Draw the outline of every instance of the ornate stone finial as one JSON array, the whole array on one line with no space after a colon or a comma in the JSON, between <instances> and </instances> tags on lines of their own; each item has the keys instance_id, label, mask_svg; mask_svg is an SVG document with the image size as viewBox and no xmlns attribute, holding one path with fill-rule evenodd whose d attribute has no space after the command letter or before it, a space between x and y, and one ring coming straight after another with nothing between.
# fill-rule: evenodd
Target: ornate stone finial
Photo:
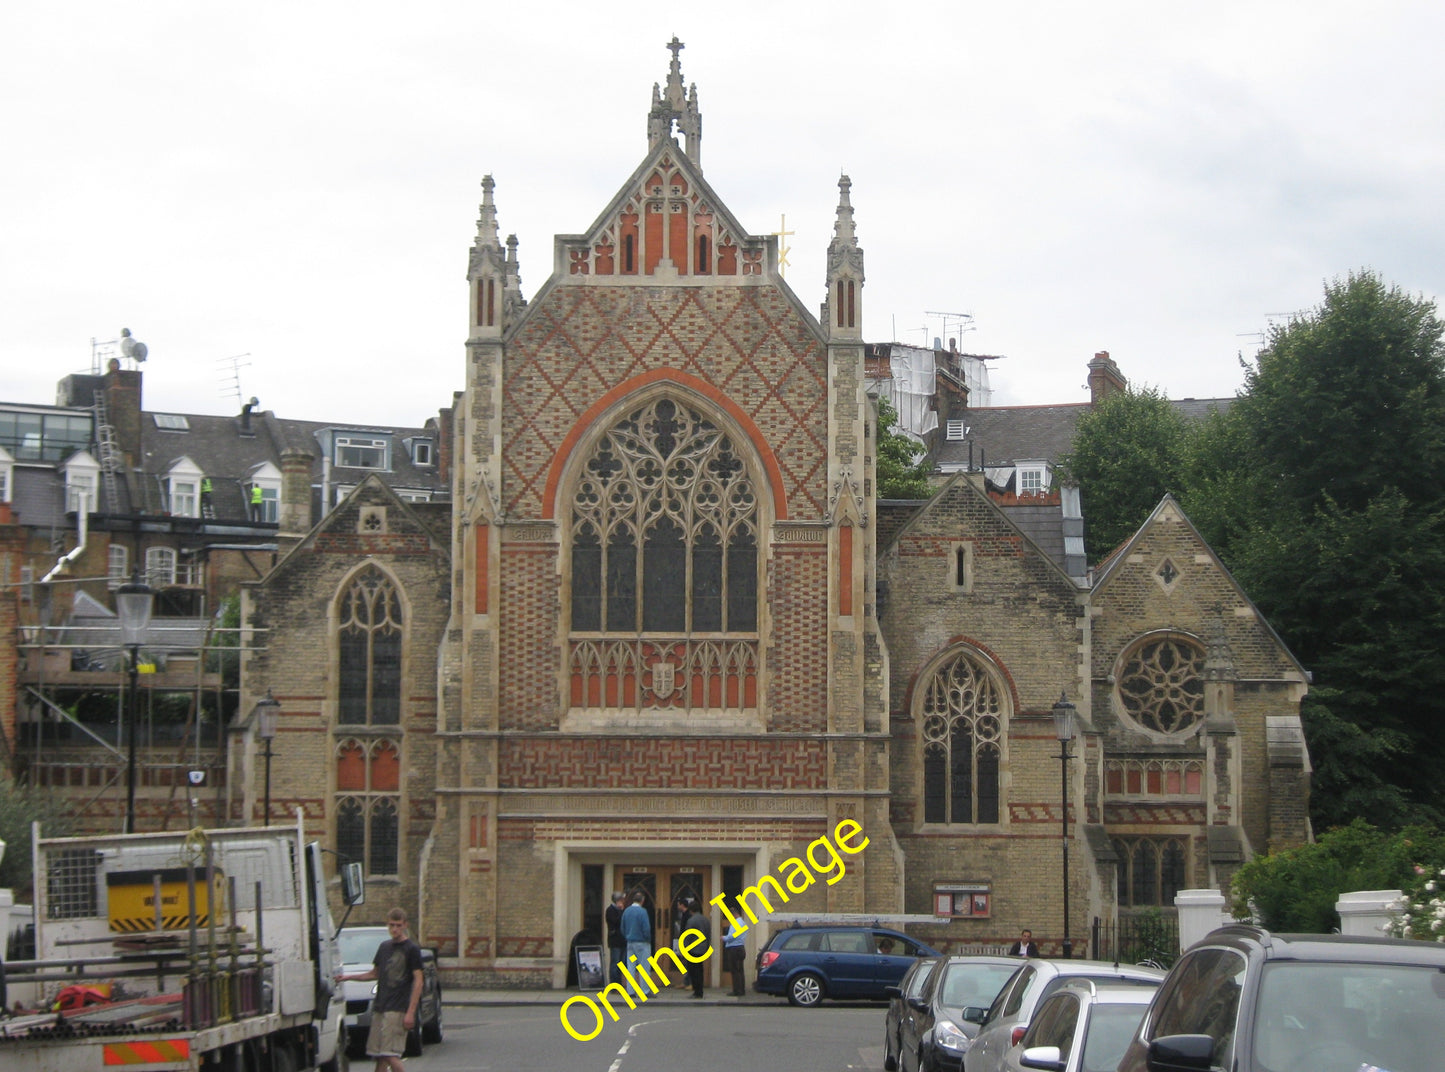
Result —
<instances>
[{"instance_id":1,"label":"ornate stone finial","mask_svg":"<svg viewBox=\"0 0 1445 1072\"><path fill-rule=\"evenodd\" d=\"M840 193L835 222L835 233L828 250L827 263L827 277L830 284L845 267L861 283L864 277L863 266L863 252L857 243L854 217L850 199L851 179L844 173L838 183Z\"/></svg>"},{"instance_id":2,"label":"ornate stone finial","mask_svg":"<svg viewBox=\"0 0 1445 1072\"><path fill-rule=\"evenodd\" d=\"M679 54L684 45L675 35L666 46L672 53L665 90L654 83L652 104L648 120L649 149L655 148L665 138L670 137L675 122L680 133L686 137L685 154L696 164L700 164L701 123L696 86L692 86L690 92L684 86L681 71Z\"/></svg>"},{"instance_id":3,"label":"ornate stone finial","mask_svg":"<svg viewBox=\"0 0 1445 1072\"><path fill-rule=\"evenodd\" d=\"M506 243L507 249L504 271L503 310L506 322L510 325L526 306L526 301L522 294L517 251L518 241L516 234L508 235Z\"/></svg>"},{"instance_id":4,"label":"ornate stone finial","mask_svg":"<svg viewBox=\"0 0 1445 1072\"><path fill-rule=\"evenodd\" d=\"M490 173L482 178L483 200L479 209L477 236L474 244L479 248L483 246L493 247L498 246L498 231L495 207L493 201L494 179Z\"/></svg>"}]
</instances>

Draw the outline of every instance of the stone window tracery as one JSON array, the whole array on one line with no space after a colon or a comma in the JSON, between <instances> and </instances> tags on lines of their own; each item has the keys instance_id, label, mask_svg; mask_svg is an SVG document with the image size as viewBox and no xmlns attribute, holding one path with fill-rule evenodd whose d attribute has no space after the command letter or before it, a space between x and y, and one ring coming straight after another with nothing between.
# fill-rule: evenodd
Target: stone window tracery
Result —
<instances>
[{"instance_id":1,"label":"stone window tracery","mask_svg":"<svg viewBox=\"0 0 1445 1072\"><path fill-rule=\"evenodd\" d=\"M928 823L998 823L1000 802L999 775L1001 742L1005 703L996 680L986 667L968 652L961 652L933 673L921 693L924 782L924 821Z\"/></svg>"},{"instance_id":2,"label":"stone window tracery","mask_svg":"<svg viewBox=\"0 0 1445 1072\"><path fill-rule=\"evenodd\" d=\"M1185 841L1178 837L1142 837L1114 838L1113 845L1117 858L1118 905L1122 907L1143 906L1173 906L1175 897L1181 889L1187 888L1188 865Z\"/></svg>"},{"instance_id":3,"label":"stone window tracery","mask_svg":"<svg viewBox=\"0 0 1445 1072\"><path fill-rule=\"evenodd\" d=\"M584 466L572 503L572 628L574 632L649 633L755 633L757 623L758 502L752 480L728 436L699 412L663 396L630 413L607 431Z\"/></svg>"},{"instance_id":4,"label":"stone window tracery","mask_svg":"<svg viewBox=\"0 0 1445 1072\"><path fill-rule=\"evenodd\" d=\"M1163 734L1181 734L1199 724L1204 718L1204 693L1202 672L1205 656L1204 648L1192 639L1178 634L1149 637L1138 644L1126 658L1117 679L1117 695L1125 713L1140 726Z\"/></svg>"},{"instance_id":5,"label":"stone window tracery","mask_svg":"<svg viewBox=\"0 0 1445 1072\"><path fill-rule=\"evenodd\" d=\"M395 875L399 873L400 748L397 741L387 738L364 741L349 737L338 744L336 752L336 797L335 804L337 852L346 860L362 862L368 875Z\"/></svg>"},{"instance_id":6,"label":"stone window tracery","mask_svg":"<svg viewBox=\"0 0 1445 1072\"><path fill-rule=\"evenodd\" d=\"M357 575L341 596L338 617L338 722L347 725L397 725L400 719L403 613L398 592L389 578L375 566L368 566Z\"/></svg>"}]
</instances>

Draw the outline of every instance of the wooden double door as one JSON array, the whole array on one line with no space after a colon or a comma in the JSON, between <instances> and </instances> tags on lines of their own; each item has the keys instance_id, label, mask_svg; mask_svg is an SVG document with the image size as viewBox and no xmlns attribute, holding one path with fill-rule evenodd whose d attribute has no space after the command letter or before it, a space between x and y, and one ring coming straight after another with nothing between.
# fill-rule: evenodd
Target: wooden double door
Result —
<instances>
[{"instance_id":1,"label":"wooden double door","mask_svg":"<svg viewBox=\"0 0 1445 1072\"><path fill-rule=\"evenodd\" d=\"M652 927L654 950L672 945L674 924L682 922L677 907L679 900L696 899L703 913L709 913L711 867L705 864L640 866L620 869L616 876L628 904L637 889L645 893L644 906L648 911ZM684 977L671 980L675 986L687 986Z\"/></svg>"}]
</instances>

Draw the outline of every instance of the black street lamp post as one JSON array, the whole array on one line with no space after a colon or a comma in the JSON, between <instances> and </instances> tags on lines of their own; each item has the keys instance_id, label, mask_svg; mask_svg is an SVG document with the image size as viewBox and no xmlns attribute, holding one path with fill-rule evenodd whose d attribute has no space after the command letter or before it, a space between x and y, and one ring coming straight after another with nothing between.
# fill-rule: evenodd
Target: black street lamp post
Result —
<instances>
[{"instance_id":1,"label":"black street lamp post","mask_svg":"<svg viewBox=\"0 0 1445 1072\"><path fill-rule=\"evenodd\" d=\"M139 728L138 676L139 670L139 652L146 639L153 609L155 592L134 574L131 581L117 588L115 600L123 646L128 652L128 689L127 704L128 724L127 801L124 833L135 833L135 803L137 747Z\"/></svg>"},{"instance_id":2,"label":"black street lamp post","mask_svg":"<svg viewBox=\"0 0 1445 1072\"><path fill-rule=\"evenodd\" d=\"M1075 735L1075 705L1069 702L1065 693L1061 693L1060 700L1053 705L1052 711L1055 722L1057 739L1060 743L1060 754L1062 777L1062 827L1061 838L1062 850L1063 918L1062 957L1067 960L1072 957L1072 943L1069 930L1070 917L1069 906L1069 875L1068 762L1072 757L1068 747Z\"/></svg>"},{"instance_id":3,"label":"black street lamp post","mask_svg":"<svg viewBox=\"0 0 1445 1072\"><path fill-rule=\"evenodd\" d=\"M275 699L269 688L266 696L255 705L254 711L256 718L257 734L265 744L265 780L263 824L270 826L272 743L276 734L280 702Z\"/></svg>"}]
</instances>

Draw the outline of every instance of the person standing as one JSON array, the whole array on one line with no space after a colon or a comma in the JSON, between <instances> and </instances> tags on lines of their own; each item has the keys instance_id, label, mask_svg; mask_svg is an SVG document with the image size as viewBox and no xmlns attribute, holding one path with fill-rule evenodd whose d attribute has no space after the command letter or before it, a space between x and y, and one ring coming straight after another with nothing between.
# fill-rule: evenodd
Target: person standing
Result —
<instances>
[{"instance_id":1,"label":"person standing","mask_svg":"<svg viewBox=\"0 0 1445 1072\"><path fill-rule=\"evenodd\" d=\"M624 911L625 899L623 893L615 890L612 894L610 904L604 912L609 956L609 983L619 983L623 980L619 968L623 957L626 943L621 930L621 919Z\"/></svg>"},{"instance_id":2,"label":"person standing","mask_svg":"<svg viewBox=\"0 0 1445 1072\"><path fill-rule=\"evenodd\" d=\"M651 925L645 905L646 894L640 889L633 893L633 902L621 914L620 927L625 946L626 962L630 965L634 962L644 965L651 953ZM643 984L634 978L634 986L640 998L645 1001L648 995L643 991Z\"/></svg>"},{"instance_id":3,"label":"person standing","mask_svg":"<svg viewBox=\"0 0 1445 1072\"><path fill-rule=\"evenodd\" d=\"M263 488L258 484L251 484L250 501L251 520L258 522L262 520L263 510Z\"/></svg>"},{"instance_id":4,"label":"person standing","mask_svg":"<svg viewBox=\"0 0 1445 1072\"><path fill-rule=\"evenodd\" d=\"M723 957L723 967L731 975L731 995L737 997L745 997L746 991L744 968L746 956L742 925L735 919L730 919L727 931L724 936Z\"/></svg>"},{"instance_id":5,"label":"person standing","mask_svg":"<svg viewBox=\"0 0 1445 1072\"><path fill-rule=\"evenodd\" d=\"M1006 955L1026 957L1039 957L1038 947L1032 938L1032 931L1026 928L1021 931L1020 938L1011 945Z\"/></svg>"},{"instance_id":6,"label":"person standing","mask_svg":"<svg viewBox=\"0 0 1445 1072\"><path fill-rule=\"evenodd\" d=\"M396 906L387 913L388 939L379 944L371 969L364 973L337 974L338 981L377 981L366 1053L375 1059L375 1072L404 1072L403 1056L405 1052L407 1035L416 1026L418 1006L424 983L423 967L420 947L408 937L406 912Z\"/></svg>"},{"instance_id":7,"label":"person standing","mask_svg":"<svg viewBox=\"0 0 1445 1072\"><path fill-rule=\"evenodd\" d=\"M704 949L710 950L711 927L709 918L702 912L696 899L690 899L687 903L687 914L682 927L683 933L694 929L702 934L704 941L694 944L690 943L689 947L696 953ZM704 978L707 962L695 963L688 957L687 962L687 977L693 988L692 998L699 999L704 998Z\"/></svg>"}]
</instances>

